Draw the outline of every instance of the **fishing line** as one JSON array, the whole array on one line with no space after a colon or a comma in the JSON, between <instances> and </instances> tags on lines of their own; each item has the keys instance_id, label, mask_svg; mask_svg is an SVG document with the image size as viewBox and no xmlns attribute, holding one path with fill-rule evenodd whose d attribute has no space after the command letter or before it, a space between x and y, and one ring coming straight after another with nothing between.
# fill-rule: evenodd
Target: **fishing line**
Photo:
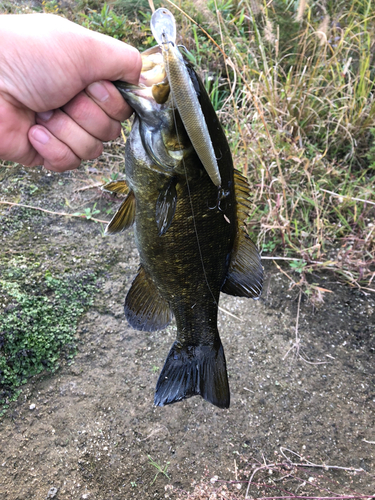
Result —
<instances>
[{"instance_id":1,"label":"fishing line","mask_svg":"<svg viewBox=\"0 0 375 500\"><path fill-rule=\"evenodd\" d=\"M196 224L194 211L191 193L188 178L184 157L182 155L182 162L184 170L187 189L192 216L194 230L196 238L200 259L205 280L208 289L215 303L218 307L218 303L213 293L209 284L208 279L205 268L201 247L199 242L199 238ZM175 112L177 107L175 101L173 94L172 88L170 87L171 92L174 104L175 105L172 111L173 118L176 132L177 140L179 144L181 144L179 136ZM166 62L167 66L170 64L167 57ZM169 74L169 66L166 73ZM171 43L170 41L166 44ZM168 50L167 48L163 50Z\"/></svg>"}]
</instances>

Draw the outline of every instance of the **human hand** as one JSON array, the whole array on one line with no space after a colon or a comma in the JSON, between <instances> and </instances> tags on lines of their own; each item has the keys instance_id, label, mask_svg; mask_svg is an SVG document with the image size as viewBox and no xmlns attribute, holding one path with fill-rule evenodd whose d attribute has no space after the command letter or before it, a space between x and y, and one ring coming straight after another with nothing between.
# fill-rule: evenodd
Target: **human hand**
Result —
<instances>
[{"instance_id":1,"label":"human hand","mask_svg":"<svg viewBox=\"0 0 375 500\"><path fill-rule=\"evenodd\" d=\"M77 168L82 159L93 159L100 155L103 147L102 142L112 140L120 134L121 122L129 117L132 111L110 80L121 80L137 84L141 67L141 57L136 49L112 38L86 29L58 16L47 14L0 15L0 158L21 163L27 166L43 165L49 170L62 171Z\"/></svg>"}]
</instances>

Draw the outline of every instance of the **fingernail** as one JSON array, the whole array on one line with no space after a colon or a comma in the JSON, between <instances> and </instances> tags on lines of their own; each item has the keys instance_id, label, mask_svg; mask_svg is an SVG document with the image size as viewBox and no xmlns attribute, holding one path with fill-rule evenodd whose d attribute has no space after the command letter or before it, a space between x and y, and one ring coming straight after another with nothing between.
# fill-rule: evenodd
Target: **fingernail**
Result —
<instances>
[{"instance_id":1,"label":"fingernail","mask_svg":"<svg viewBox=\"0 0 375 500\"><path fill-rule=\"evenodd\" d=\"M32 132L32 136L36 141L42 143L40 144L45 144L49 141L50 137L49 136L43 129L39 128L35 128Z\"/></svg>"},{"instance_id":2,"label":"fingernail","mask_svg":"<svg viewBox=\"0 0 375 500\"><path fill-rule=\"evenodd\" d=\"M98 82L93 82L95 83L90 84L87 88L88 93L97 100L101 102L103 102L108 99L109 95L109 94L106 88L102 83Z\"/></svg>"},{"instance_id":3,"label":"fingernail","mask_svg":"<svg viewBox=\"0 0 375 500\"><path fill-rule=\"evenodd\" d=\"M49 110L49 111L37 113L37 117L41 119L43 121L48 121L52 116L54 112L53 110Z\"/></svg>"}]
</instances>

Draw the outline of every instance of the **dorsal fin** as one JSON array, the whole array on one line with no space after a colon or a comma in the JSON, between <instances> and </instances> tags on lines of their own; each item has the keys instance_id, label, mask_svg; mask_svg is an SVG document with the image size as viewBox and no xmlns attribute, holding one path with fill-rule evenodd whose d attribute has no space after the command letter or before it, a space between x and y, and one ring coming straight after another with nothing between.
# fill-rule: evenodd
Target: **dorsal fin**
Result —
<instances>
[{"instance_id":1,"label":"dorsal fin","mask_svg":"<svg viewBox=\"0 0 375 500\"><path fill-rule=\"evenodd\" d=\"M154 282L141 264L139 271L132 284L125 301L125 315L127 320L132 327L138 330L153 331L165 328L170 322L172 318L172 314L168 304L164 298L160 294Z\"/></svg>"},{"instance_id":2,"label":"dorsal fin","mask_svg":"<svg viewBox=\"0 0 375 500\"><path fill-rule=\"evenodd\" d=\"M135 218L136 208L136 201L134 193L131 189L127 196L106 228L105 232L112 234L121 232L131 227L134 222Z\"/></svg>"},{"instance_id":3,"label":"dorsal fin","mask_svg":"<svg viewBox=\"0 0 375 500\"><path fill-rule=\"evenodd\" d=\"M242 296L256 298L260 297L263 283L263 269L258 251L255 245L250 239L245 229L245 221L249 214L250 204L248 200L250 193L250 187L246 179L239 171L234 170L234 182L235 194L237 205L237 231L231 255L231 259L226 280L222 288L222 292L236 296Z\"/></svg>"}]
</instances>

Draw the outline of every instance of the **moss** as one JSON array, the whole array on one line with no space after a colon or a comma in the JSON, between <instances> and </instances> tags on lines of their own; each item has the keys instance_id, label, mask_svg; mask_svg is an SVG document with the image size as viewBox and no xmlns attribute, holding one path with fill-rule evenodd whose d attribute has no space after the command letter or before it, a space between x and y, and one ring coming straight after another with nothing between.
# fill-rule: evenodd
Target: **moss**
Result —
<instances>
[{"instance_id":1,"label":"moss","mask_svg":"<svg viewBox=\"0 0 375 500\"><path fill-rule=\"evenodd\" d=\"M76 349L75 335L79 318L92 303L96 288L96 276L91 271L54 277L49 270L45 271L37 261L31 264L23 257L17 257L0 266L0 299L2 310L0 321L0 413L17 394L17 389L30 377L44 371L54 372L62 359L72 359Z\"/></svg>"}]
</instances>

